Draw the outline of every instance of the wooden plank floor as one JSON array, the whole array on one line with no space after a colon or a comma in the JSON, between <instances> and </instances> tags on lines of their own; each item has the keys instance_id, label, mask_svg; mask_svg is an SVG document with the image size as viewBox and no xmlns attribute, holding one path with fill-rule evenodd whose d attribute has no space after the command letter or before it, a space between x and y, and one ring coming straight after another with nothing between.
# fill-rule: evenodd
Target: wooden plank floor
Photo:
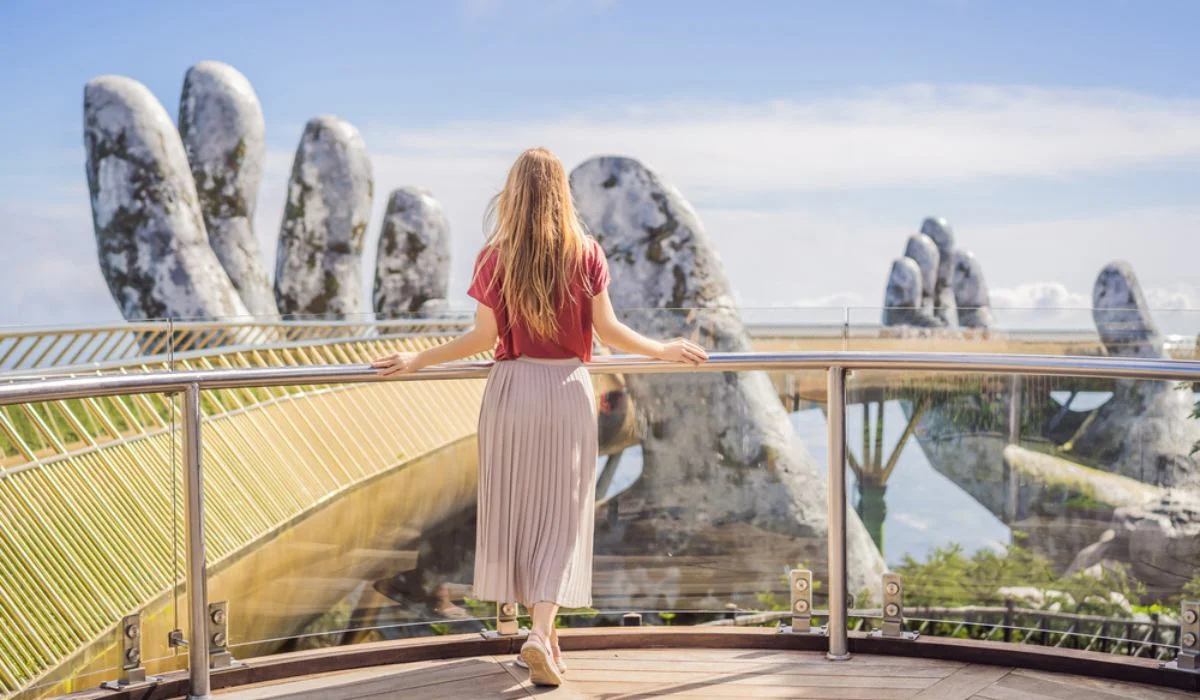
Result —
<instances>
[{"instance_id":1,"label":"wooden plank floor","mask_svg":"<svg viewBox=\"0 0 1200 700\"><path fill-rule=\"evenodd\" d=\"M225 700L338 700L397 697L415 700L451 698L582 698L613 700L659 697L684 698L808 698L879 700L914 698L926 700L1151 700L1197 697L1192 693L1112 681L1017 669L914 658L857 655L847 662L831 663L815 652L697 649L636 649L567 652L567 683L556 689L537 688L528 683L526 671L514 665L514 656L489 656L384 666L226 690L215 694Z\"/></svg>"}]
</instances>

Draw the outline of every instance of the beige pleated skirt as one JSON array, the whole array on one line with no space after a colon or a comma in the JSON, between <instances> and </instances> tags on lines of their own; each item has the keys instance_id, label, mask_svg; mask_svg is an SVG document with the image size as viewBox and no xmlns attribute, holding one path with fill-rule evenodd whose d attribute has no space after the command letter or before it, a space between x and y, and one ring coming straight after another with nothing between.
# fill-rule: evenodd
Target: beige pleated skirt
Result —
<instances>
[{"instance_id":1,"label":"beige pleated skirt","mask_svg":"<svg viewBox=\"0 0 1200 700\"><path fill-rule=\"evenodd\" d=\"M552 602L570 608L591 606L592 557L595 480L598 447L596 405L591 378L582 360L519 359L494 363L484 393L478 427L479 461L477 528L473 596L479 600L522 603Z\"/></svg>"}]
</instances>

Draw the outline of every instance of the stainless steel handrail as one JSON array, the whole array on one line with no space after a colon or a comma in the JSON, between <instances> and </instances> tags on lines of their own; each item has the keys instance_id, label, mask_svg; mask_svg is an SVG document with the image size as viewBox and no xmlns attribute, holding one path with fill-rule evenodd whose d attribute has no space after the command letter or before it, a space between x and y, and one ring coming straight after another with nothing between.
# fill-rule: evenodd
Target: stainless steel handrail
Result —
<instances>
[{"instance_id":1,"label":"stainless steel handrail","mask_svg":"<svg viewBox=\"0 0 1200 700\"><path fill-rule=\"evenodd\" d=\"M593 373L719 372L777 370L819 370L827 372L829 489L828 493L829 659L849 659L846 583L845 424L845 391L847 374L854 370L904 371L1074 376L1200 382L1200 361L1134 358L891 352L752 352L748 353L714 353L707 364L696 367L628 356L599 357L588 366ZM208 593L204 552L200 391L209 389L423 380L474 379L485 377L494 363L476 361L447 364L386 380L364 365L149 372L131 375L76 376L14 381L0 386L0 405L101 396L146 393L185 393L183 416L186 518L188 527L186 582L192 637L189 641L190 698L209 698L210 690L208 645L204 633Z\"/></svg>"},{"instance_id":2,"label":"stainless steel handrail","mask_svg":"<svg viewBox=\"0 0 1200 700\"><path fill-rule=\"evenodd\" d=\"M1140 358L938 353L870 352L770 352L714 353L706 364L697 367L623 355L598 357L588 366L593 373L622 373L711 372L769 370L826 370L833 366L851 370L874 370L1070 376L1159 380L1200 381L1200 361ZM202 390L320 384L364 383L373 381L472 379L487 377L492 361L472 361L447 364L388 379L381 378L366 365L325 365L248 369L162 371L120 375L56 377L43 379L24 379L0 385L0 405L29 402L128 394L181 392L194 383Z\"/></svg>"}]
</instances>

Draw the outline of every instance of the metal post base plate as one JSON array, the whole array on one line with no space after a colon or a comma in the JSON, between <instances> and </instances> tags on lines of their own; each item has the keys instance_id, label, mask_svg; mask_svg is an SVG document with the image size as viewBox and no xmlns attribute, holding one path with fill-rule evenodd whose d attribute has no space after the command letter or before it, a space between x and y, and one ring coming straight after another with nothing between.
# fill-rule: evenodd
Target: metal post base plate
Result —
<instances>
[{"instance_id":1,"label":"metal post base plate","mask_svg":"<svg viewBox=\"0 0 1200 700\"><path fill-rule=\"evenodd\" d=\"M1179 665L1178 660L1172 660L1161 664L1160 668L1167 670L1171 670L1196 675L1200 675L1200 668L1190 668Z\"/></svg>"},{"instance_id":2,"label":"metal post base plate","mask_svg":"<svg viewBox=\"0 0 1200 700\"><path fill-rule=\"evenodd\" d=\"M106 690L116 691L141 689L155 685L161 681L160 677L154 676L145 676L144 672L138 678L125 682L115 680L102 682L100 687Z\"/></svg>"},{"instance_id":3,"label":"metal post base plate","mask_svg":"<svg viewBox=\"0 0 1200 700\"><path fill-rule=\"evenodd\" d=\"M851 654L848 652L844 654L834 654L830 652L826 652L825 656L827 660L832 661L846 661L851 658Z\"/></svg>"},{"instance_id":4,"label":"metal post base plate","mask_svg":"<svg viewBox=\"0 0 1200 700\"><path fill-rule=\"evenodd\" d=\"M529 629L525 627L521 627L515 634L501 634L495 630L484 630L480 632L482 639L510 639L527 637L529 633Z\"/></svg>"},{"instance_id":5,"label":"metal post base plate","mask_svg":"<svg viewBox=\"0 0 1200 700\"><path fill-rule=\"evenodd\" d=\"M781 625L778 629L778 634L792 634L801 635L820 636L824 637L828 636L828 630L827 626L815 626L802 630L796 630L790 625Z\"/></svg>"},{"instance_id":6,"label":"metal post base plate","mask_svg":"<svg viewBox=\"0 0 1200 700\"><path fill-rule=\"evenodd\" d=\"M868 636L872 638L891 639L911 641L915 640L920 637L920 632L911 632L905 631L898 634L884 634L884 630L877 629L872 631Z\"/></svg>"}]
</instances>

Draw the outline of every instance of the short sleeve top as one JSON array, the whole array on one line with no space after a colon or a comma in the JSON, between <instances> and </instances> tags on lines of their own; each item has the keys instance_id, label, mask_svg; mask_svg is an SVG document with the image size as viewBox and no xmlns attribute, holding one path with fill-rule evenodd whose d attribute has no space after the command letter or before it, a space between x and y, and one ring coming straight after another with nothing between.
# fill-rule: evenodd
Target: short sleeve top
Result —
<instances>
[{"instance_id":1,"label":"short sleeve top","mask_svg":"<svg viewBox=\"0 0 1200 700\"><path fill-rule=\"evenodd\" d=\"M493 310L499 331L495 357L496 361L509 360L524 356L533 358L562 359L577 357L586 362L592 358L592 297L606 289L611 279L604 251L594 239L588 238L582 264L576 279L571 280L569 287L570 299L560 305L558 312L558 335L553 338L536 338L523 324L511 322L502 296L503 279L492 280L499 272L497 250L486 246L477 258L468 295Z\"/></svg>"}]
</instances>

